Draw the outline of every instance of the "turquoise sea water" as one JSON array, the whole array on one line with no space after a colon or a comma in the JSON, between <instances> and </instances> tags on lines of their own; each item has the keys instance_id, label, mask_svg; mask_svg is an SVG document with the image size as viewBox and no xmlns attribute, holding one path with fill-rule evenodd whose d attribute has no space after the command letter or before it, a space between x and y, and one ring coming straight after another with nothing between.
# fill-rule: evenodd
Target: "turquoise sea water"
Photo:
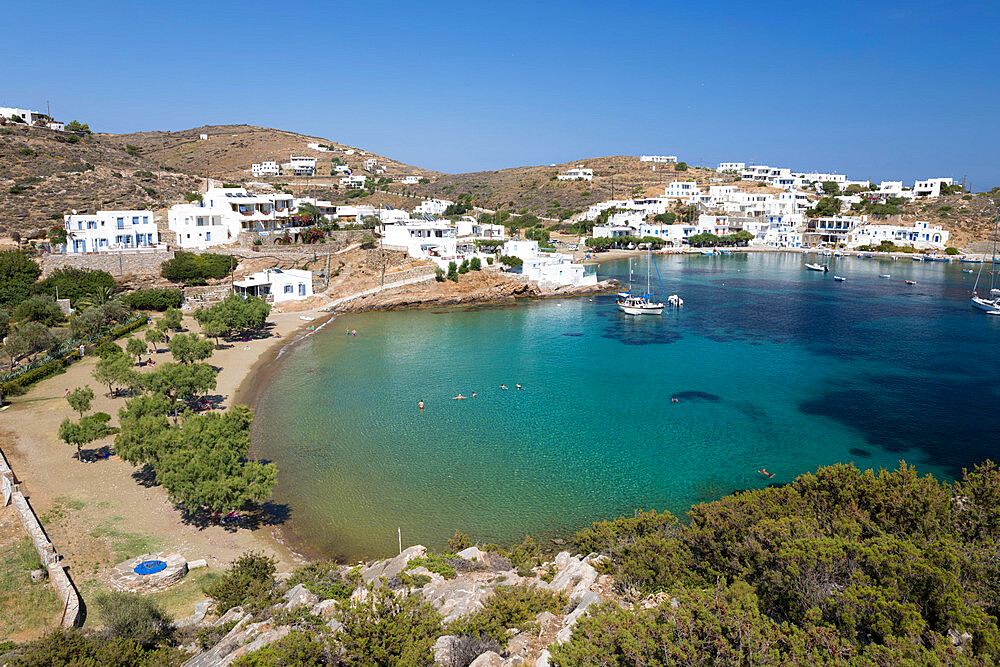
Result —
<instances>
[{"instance_id":1,"label":"turquoise sea water","mask_svg":"<svg viewBox=\"0 0 1000 667\"><path fill-rule=\"evenodd\" d=\"M823 464L850 460L863 467L896 467L900 458L947 479L986 457L1000 457L1000 444L989 426L1000 399L1000 321L968 307L973 276L960 271L973 265L834 258L829 275L806 271L797 252L720 256L670 256L657 261L667 293L681 294L685 307L658 318L619 315L612 296L533 301L519 305L374 313L341 317L285 354L260 399L253 434L255 455L276 461L280 472L274 499L288 505L291 529L328 555L351 559L394 552L399 527L405 543L439 546L458 528L480 541L513 541L524 535L565 531L642 508L668 509L681 516L692 503L716 499L735 490L786 482ZM628 262L602 263L599 275L627 280ZM636 261L636 280L645 282L645 258ZM776 475L768 480L755 472L763 466Z\"/></svg>"}]
</instances>

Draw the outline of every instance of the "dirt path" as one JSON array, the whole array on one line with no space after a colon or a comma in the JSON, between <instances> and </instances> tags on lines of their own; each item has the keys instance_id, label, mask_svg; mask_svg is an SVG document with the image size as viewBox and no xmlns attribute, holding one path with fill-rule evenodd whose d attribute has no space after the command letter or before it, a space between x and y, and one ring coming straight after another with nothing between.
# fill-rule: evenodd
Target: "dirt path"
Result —
<instances>
[{"instance_id":1,"label":"dirt path","mask_svg":"<svg viewBox=\"0 0 1000 667\"><path fill-rule=\"evenodd\" d=\"M0 414L0 445L59 552L64 556L72 577L86 599L88 592L105 587L107 570L121 560L153 550L175 550L190 560L205 558L211 567L222 567L243 552L252 549L265 552L279 559L283 570L301 563L302 559L274 539L270 525L255 530L191 525L169 500L163 487L143 485L134 475L136 468L117 458L83 464L73 457L74 449L56 438L58 426L65 417L75 417L64 397L67 389L88 384L96 391L93 410L110 413L116 425L118 410L126 400L106 397L107 388L99 386L90 376L97 359L92 356L70 366L65 373L42 381ZM215 353L209 362L221 369L216 392L228 406L235 391L262 354L294 338L295 332L310 325L299 316L315 316L315 311L274 314L269 319L279 337L236 343ZM168 351L155 355L158 362L171 360ZM185 325L197 329L197 325L186 318Z\"/></svg>"}]
</instances>

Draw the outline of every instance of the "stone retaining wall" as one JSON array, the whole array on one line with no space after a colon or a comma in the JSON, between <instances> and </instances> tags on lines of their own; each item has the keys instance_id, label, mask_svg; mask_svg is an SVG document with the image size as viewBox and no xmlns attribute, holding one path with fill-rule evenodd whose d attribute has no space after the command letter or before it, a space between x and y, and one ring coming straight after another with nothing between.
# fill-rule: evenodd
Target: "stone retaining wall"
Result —
<instances>
[{"instance_id":1,"label":"stone retaining wall","mask_svg":"<svg viewBox=\"0 0 1000 667\"><path fill-rule=\"evenodd\" d=\"M64 606L60 624L62 628L80 627L83 621L80 597L64 567L60 563L61 559L45 532L30 504L16 484L14 475L1 450L0 453L0 478L5 489L9 489L11 493L2 496L4 503L11 502L18 511L24 528L30 537L47 572L50 580Z\"/></svg>"},{"instance_id":2,"label":"stone retaining wall","mask_svg":"<svg viewBox=\"0 0 1000 667\"><path fill-rule=\"evenodd\" d=\"M159 277L162 263L174 257L174 250L164 251L74 254L45 254L37 260L43 271L43 277L49 274L57 268L70 267L105 271L114 276L138 275Z\"/></svg>"}]
</instances>

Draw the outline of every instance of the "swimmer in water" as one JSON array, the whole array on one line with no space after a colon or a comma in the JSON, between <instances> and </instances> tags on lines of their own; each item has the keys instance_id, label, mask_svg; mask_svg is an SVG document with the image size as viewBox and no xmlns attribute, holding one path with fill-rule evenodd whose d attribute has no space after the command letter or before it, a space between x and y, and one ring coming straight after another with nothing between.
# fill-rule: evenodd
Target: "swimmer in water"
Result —
<instances>
[{"instance_id":1,"label":"swimmer in water","mask_svg":"<svg viewBox=\"0 0 1000 667\"><path fill-rule=\"evenodd\" d=\"M672 403L678 403L679 401L679 399L675 397L672 397L671 400Z\"/></svg>"},{"instance_id":2,"label":"swimmer in water","mask_svg":"<svg viewBox=\"0 0 1000 667\"><path fill-rule=\"evenodd\" d=\"M522 390L523 387L522 386L520 383L516 383L516 389L518 390Z\"/></svg>"},{"instance_id":3,"label":"swimmer in water","mask_svg":"<svg viewBox=\"0 0 1000 667\"><path fill-rule=\"evenodd\" d=\"M421 399L418 403L419 410L422 411L424 410L424 401Z\"/></svg>"},{"instance_id":4,"label":"swimmer in water","mask_svg":"<svg viewBox=\"0 0 1000 667\"><path fill-rule=\"evenodd\" d=\"M467 398L463 395L459 394L458 396L454 397L453 396L453 400L463 400Z\"/></svg>"},{"instance_id":5,"label":"swimmer in water","mask_svg":"<svg viewBox=\"0 0 1000 667\"><path fill-rule=\"evenodd\" d=\"M766 468L763 468L757 472L760 474L766 476L769 478L773 478L775 473L771 473L766 470Z\"/></svg>"},{"instance_id":6,"label":"swimmer in water","mask_svg":"<svg viewBox=\"0 0 1000 667\"><path fill-rule=\"evenodd\" d=\"M472 392L471 397L474 398L475 398L477 394L475 393L477 392Z\"/></svg>"},{"instance_id":7,"label":"swimmer in water","mask_svg":"<svg viewBox=\"0 0 1000 667\"><path fill-rule=\"evenodd\" d=\"M505 390L509 389L508 388L505 384L501 384L500 387L500 389Z\"/></svg>"}]
</instances>

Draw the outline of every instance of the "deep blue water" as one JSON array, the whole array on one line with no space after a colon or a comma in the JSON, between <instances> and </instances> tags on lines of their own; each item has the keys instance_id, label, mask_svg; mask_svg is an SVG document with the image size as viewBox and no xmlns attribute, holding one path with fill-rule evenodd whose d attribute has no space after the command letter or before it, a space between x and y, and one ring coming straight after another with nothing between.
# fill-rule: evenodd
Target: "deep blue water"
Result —
<instances>
[{"instance_id":1,"label":"deep blue water","mask_svg":"<svg viewBox=\"0 0 1000 667\"><path fill-rule=\"evenodd\" d=\"M820 465L849 460L863 467L895 467L901 458L945 479L1000 451L991 427L1000 396L1000 320L968 307L973 276L960 271L973 265L832 258L830 274L806 271L797 252L725 256L669 256L657 260L666 293L680 293L685 307L658 317L634 318L617 313L613 296L536 301L510 306L406 311L345 316L289 351L260 400L254 431L255 452L279 464L278 501L289 504L295 532L330 555L351 558L392 552L399 526L406 542L439 546L458 528L483 541L510 541L524 534L564 531L641 508L668 509L680 516L693 503L713 499L735 490L785 482ZM599 276L628 280L628 262L605 262ZM636 281L645 284L645 257L635 260ZM476 391L477 398L455 402L451 397ZM775 473L773 480L756 474L762 466ZM357 329L358 337L344 336L344 328Z\"/></svg>"}]
</instances>

